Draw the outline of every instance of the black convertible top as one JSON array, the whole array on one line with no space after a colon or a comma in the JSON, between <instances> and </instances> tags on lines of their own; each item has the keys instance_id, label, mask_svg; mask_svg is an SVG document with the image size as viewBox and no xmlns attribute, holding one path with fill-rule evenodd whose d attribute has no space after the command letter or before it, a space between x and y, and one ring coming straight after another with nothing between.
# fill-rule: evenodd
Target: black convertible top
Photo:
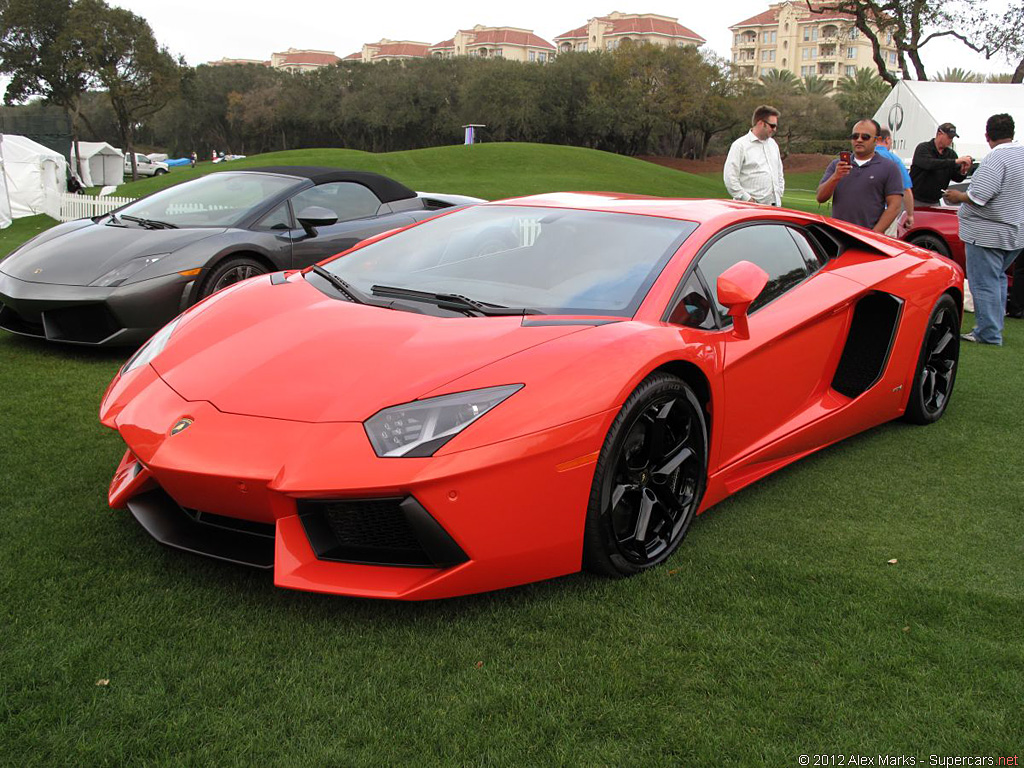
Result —
<instances>
[{"instance_id":1,"label":"black convertible top","mask_svg":"<svg viewBox=\"0 0 1024 768\"><path fill-rule=\"evenodd\" d=\"M369 188L384 203L416 197L416 193L393 179L372 172L348 170L339 168L310 166L271 166L265 167L238 169L238 172L252 172L271 173L306 178L317 184L342 181L358 183Z\"/></svg>"}]
</instances>

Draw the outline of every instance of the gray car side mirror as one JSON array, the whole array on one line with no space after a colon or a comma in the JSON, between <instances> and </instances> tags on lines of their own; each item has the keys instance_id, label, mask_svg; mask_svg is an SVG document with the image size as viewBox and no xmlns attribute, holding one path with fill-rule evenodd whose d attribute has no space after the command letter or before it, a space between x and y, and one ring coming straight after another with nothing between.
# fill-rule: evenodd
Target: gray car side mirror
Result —
<instances>
[{"instance_id":1,"label":"gray car side mirror","mask_svg":"<svg viewBox=\"0 0 1024 768\"><path fill-rule=\"evenodd\" d=\"M305 231L309 237L315 237L317 234L316 226L329 226L337 223L338 217L336 213L325 208L316 206L311 206L300 212L297 217L299 223Z\"/></svg>"}]
</instances>

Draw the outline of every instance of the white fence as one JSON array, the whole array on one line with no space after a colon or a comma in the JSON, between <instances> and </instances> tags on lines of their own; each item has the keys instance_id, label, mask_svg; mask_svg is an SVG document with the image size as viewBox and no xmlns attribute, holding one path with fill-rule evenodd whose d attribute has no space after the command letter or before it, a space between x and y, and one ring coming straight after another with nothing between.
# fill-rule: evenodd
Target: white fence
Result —
<instances>
[{"instance_id":1,"label":"white fence","mask_svg":"<svg viewBox=\"0 0 1024 768\"><path fill-rule=\"evenodd\" d=\"M65 193L61 193L60 198L60 204L58 220L64 222L101 215L133 201L135 198L107 196L103 197L96 197Z\"/></svg>"}]
</instances>

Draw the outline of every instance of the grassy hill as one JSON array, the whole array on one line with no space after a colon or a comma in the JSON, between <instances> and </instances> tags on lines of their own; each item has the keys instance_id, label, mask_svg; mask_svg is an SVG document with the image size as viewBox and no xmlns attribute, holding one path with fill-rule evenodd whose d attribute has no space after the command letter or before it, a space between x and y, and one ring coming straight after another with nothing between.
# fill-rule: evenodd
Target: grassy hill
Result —
<instances>
[{"instance_id":1,"label":"grassy hill","mask_svg":"<svg viewBox=\"0 0 1024 768\"><path fill-rule=\"evenodd\" d=\"M634 158L583 148L538 144L493 143L469 146L459 145L381 154L342 149L308 149L264 154L222 164L202 162L195 168L175 168L166 176L130 182L118 187L117 195L141 196L173 184L211 172L274 165L323 165L378 172L391 177L417 190L463 194L492 199L554 191L611 191L677 197L723 197L726 191L720 181L654 165Z\"/></svg>"}]
</instances>

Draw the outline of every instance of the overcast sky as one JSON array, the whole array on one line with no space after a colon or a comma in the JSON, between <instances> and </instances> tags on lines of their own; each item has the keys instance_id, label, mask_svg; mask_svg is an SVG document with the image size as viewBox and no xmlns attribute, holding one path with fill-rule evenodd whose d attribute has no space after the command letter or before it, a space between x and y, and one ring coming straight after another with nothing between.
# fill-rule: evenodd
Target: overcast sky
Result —
<instances>
[{"instance_id":1,"label":"overcast sky","mask_svg":"<svg viewBox=\"0 0 1024 768\"><path fill-rule=\"evenodd\" d=\"M288 0L272 3L256 3L249 0L176 0L107 0L148 20L159 42L176 55L183 55L191 66L226 57L268 60L271 53L292 47L332 51L342 57L360 50L363 44L383 39L420 41L433 44L452 37L456 30L479 24L530 29L546 40L586 23L589 18L613 11L651 13L674 17L707 40L707 47L724 56L730 55L731 35L727 27L766 10L767 0L721 0L717 2L666 2L662 0L644 0L635 6L609 0L514 0L504 5L456 0L433 1L383 0L376 2L318 2L314 0ZM923 61L931 76L951 65L980 72L1010 72L1014 69L1003 59L988 61L960 44L937 41L923 48ZM1005 8L1008 0L989 0L993 10Z\"/></svg>"}]
</instances>

